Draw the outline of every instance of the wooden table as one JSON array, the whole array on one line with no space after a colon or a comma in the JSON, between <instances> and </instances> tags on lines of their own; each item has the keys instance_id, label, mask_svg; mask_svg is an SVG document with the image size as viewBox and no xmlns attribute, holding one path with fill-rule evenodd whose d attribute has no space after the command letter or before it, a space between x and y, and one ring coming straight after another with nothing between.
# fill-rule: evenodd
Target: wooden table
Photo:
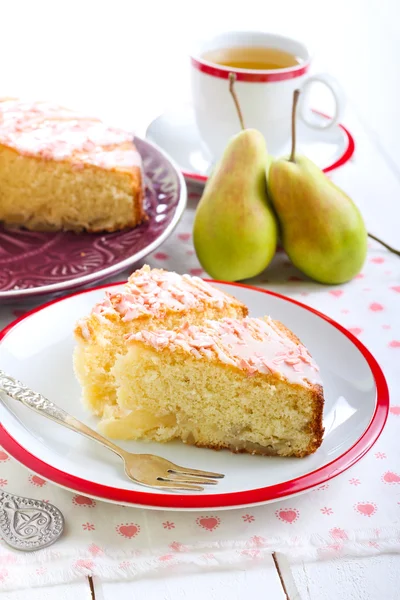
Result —
<instances>
[{"instance_id":1,"label":"wooden table","mask_svg":"<svg viewBox=\"0 0 400 600\"><path fill-rule=\"evenodd\" d=\"M344 181L339 170L334 178L360 205L369 228L389 243L399 246L399 222L392 218L393 208L400 198L399 103L400 8L397 0L341 0L328 4L315 0L291 1L270 5L252 0L240 3L224 0L180 1L126 2L115 0L111 3L73 1L53 3L38 0L34 3L17 1L3 6L0 24L0 95L22 95L59 100L65 105L97 113L117 125L133 127L142 136L146 125L163 110L189 98L187 51L193 38L210 30L229 29L263 29L298 37L309 43L316 55L315 68L329 71L339 79L346 91L349 102L343 122L352 132L356 140L357 178ZM166 579L145 579L132 583L108 583L84 580L73 584L0 594L2 600L125 600L152 598L170 600L210 598L229 600L246 598L278 600L364 600L394 600L400 597L400 555L380 555L372 558L350 559L287 566L282 560L279 576L273 557L254 570L213 572L208 574L171 576ZM317 94L315 105L329 112L329 99ZM293 580L298 591L290 587Z\"/></svg>"}]
</instances>

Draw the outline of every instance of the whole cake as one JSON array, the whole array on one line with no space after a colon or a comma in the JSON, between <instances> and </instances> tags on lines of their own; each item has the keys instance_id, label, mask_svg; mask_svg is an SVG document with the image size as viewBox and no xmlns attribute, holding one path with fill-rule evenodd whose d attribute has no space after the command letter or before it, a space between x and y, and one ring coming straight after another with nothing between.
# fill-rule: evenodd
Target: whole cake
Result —
<instances>
[{"instance_id":1,"label":"whole cake","mask_svg":"<svg viewBox=\"0 0 400 600\"><path fill-rule=\"evenodd\" d=\"M101 430L111 436L129 439L145 439L165 442L177 438L187 443L218 449L227 448L232 451L258 454L302 457L314 452L321 445L323 433L322 419L324 399L318 368L308 351L294 335L280 323L268 317L262 319L245 318L237 319L208 320L202 325L190 325L186 323L173 331L159 330L144 330L128 335L126 340L129 350L117 359L113 368L118 407L114 407L114 411L119 411L119 421L103 419Z\"/></svg>"},{"instance_id":2,"label":"whole cake","mask_svg":"<svg viewBox=\"0 0 400 600\"><path fill-rule=\"evenodd\" d=\"M49 102L39 102L31 103L12 98L2 98L0 102L0 220L8 226L21 226L33 230L62 230L113 231L139 224L145 217L143 176L140 156L132 141L132 135L125 131L107 126L97 119L85 116Z\"/></svg>"},{"instance_id":3,"label":"whole cake","mask_svg":"<svg viewBox=\"0 0 400 600\"><path fill-rule=\"evenodd\" d=\"M119 410L116 404L117 387L112 370L117 356L123 356L129 347L126 339L128 335L142 330L163 329L172 330L183 323L200 324L206 319L219 319L225 317L245 317L249 311L245 305L199 278L158 269L151 269L146 265L130 276L122 291L117 292L107 291L103 300L94 306L90 314L79 321L75 328L75 337L78 342L74 352L74 365L76 374L83 388L83 398L86 405L94 414L106 417L108 423L119 420Z\"/></svg>"}]
</instances>

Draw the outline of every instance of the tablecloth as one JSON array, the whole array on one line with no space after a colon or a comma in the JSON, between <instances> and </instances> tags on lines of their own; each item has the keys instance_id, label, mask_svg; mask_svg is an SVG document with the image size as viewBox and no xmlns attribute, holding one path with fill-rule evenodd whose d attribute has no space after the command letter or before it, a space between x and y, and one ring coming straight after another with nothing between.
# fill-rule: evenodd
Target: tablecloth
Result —
<instances>
[{"instance_id":1,"label":"tablecloth","mask_svg":"<svg viewBox=\"0 0 400 600\"><path fill-rule=\"evenodd\" d=\"M3 542L0 547L0 590L67 582L90 574L99 576L104 580L131 579L151 573L157 574L185 569L246 568L256 564L272 551L283 551L292 561L368 555L400 551L400 387L399 383L400 351L400 260L375 242L371 242L366 263L361 273L352 282L339 286L322 286L310 281L292 266L284 252L280 251L266 272L249 283L298 299L328 315L346 327L370 349L384 370L391 392L390 414L383 433L370 452L354 467L317 489L306 494L260 507L225 511L178 512L154 511L111 505L63 490L22 467L0 449L0 487L13 493L50 501L61 509L66 519L66 530L62 539L49 549L27 554L12 551ZM206 277L196 258L191 237L193 215L200 192L193 187L189 192L188 207L178 227L167 241L144 261L149 265ZM0 306L0 327L4 326L34 305ZM126 272L109 281L122 280L128 276Z\"/></svg>"}]
</instances>

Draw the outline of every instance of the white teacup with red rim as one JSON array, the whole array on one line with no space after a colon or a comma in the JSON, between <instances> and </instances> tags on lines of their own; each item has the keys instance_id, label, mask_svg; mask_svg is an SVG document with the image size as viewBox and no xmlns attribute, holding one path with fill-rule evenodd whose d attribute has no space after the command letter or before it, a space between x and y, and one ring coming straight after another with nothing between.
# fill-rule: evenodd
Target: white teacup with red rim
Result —
<instances>
[{"instance_id":1,"label":"white teacup with red rim","mask_svg":"<svg viewBox=\"0 0 400 600\"><path fill-rule=\"evenodd\" d=\"M298 110L299 117L310 127L316 129L327 129L335 126L340 120L344 106L344 95L337 81L327 73L308 76L311 62L310 53L304 44L291 38L263 32L227 32L198 43L191 55L191 75L193 103L197 125L202 141L212 157L217 160L222 154L230 138L240 130L240 125L237 111L229 90L230 73L235 73L235 88L246 127L258 129L265 137L269 151L274 154L287 145L291 128L291 114L294 89L302 89ZM231 49L272 49L294 59L289 66L281 68L245 68L223 64L219 57ZM333 118L322 121L313 118L308 99L310 88L316 82L320 82L329 88L334 100L335 108Z\"/></svg>"}]
</instances>

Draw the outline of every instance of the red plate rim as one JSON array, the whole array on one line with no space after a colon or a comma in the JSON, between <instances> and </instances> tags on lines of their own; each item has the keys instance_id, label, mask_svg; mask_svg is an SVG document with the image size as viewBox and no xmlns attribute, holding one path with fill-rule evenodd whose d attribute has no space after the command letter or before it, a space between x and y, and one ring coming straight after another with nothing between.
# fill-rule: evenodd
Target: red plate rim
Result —
<instances>
[{"instance_id":1,"label":"red plate rim","mask_svg":"<svg viewBox=\"0 0 400 600\"><path fill-rule=\"evenodd\" d=\"M345 150L341 156L333 163L324 168L323 171L325 173L332 171L342 166L350 160L354 153L355 149L355 142L353 137L349 130L342 124L336 125L343 131L347 140L347 146ZM206 175L202 175L198 173L193 173L184 169L180 169L184 177L191 180L203 183L207 182L208 178ZM322 116L326 118L330 118L329 116L322 112L313 109L313 112Z\"/></svg>"},{"instance_id":2,"label":"red plate rim","mask_svg":"<svg viewBox=\"0 0 400 600\"><path fill-rule=\"evenodd\" d=\"M34 456L21 446L0 423L0 443L7 452L26 467L47 479L72 491L110 501L161 509L185 509L225 508L264 503L288 496L301 493L320 485L348 469L364 456L377 440L383 429L388 415L389 405L389 392L386 380L381 368L371 353L358 339L342 326L318 311L286 296L250 285L205 279L211 283L217 283L250 289L273 296L292 303L322 318L341 332L355 345L367 361L375 381L377 392L376 407L372 418L366 430L352 446L340 456L326 465L298 478L270 486L244 491L219 494L180 495L176 494L154 494L146 492L116 488L92 482L64 472ZM21 321L46 308L65 299L97 290L122 285L124 281L112 284L106 284L78 292L62 298L52 300L32 310L15 320L0 332L0 343Z\"/></svg>"}]
</instances>

